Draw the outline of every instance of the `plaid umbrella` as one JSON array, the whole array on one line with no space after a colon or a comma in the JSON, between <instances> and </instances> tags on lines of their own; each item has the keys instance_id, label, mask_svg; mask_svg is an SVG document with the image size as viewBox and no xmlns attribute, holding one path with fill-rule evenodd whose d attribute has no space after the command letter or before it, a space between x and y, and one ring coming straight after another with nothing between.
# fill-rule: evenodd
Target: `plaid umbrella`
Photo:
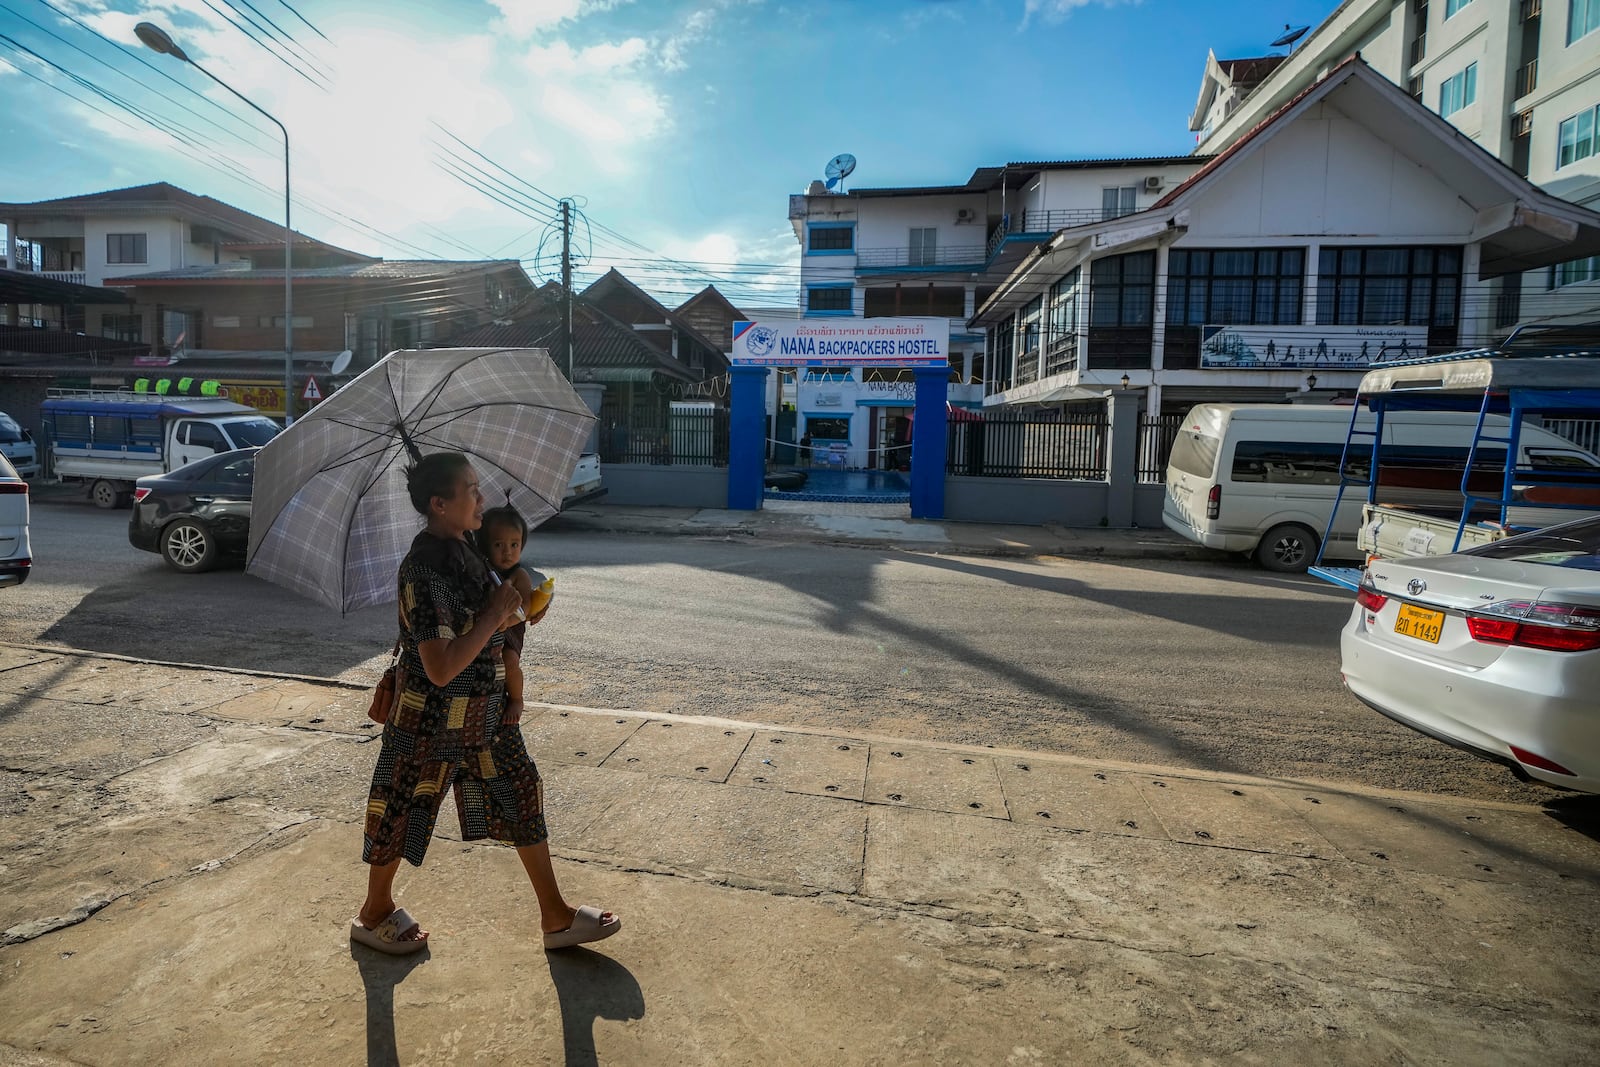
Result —
<instances>
[{"instance_id":1,"label":"plaid umbrella","mask_svg":"<svg viewBox=\"0 0 1600 1067\"><path fill-rule=\"evenodd\" d=\"M557 512L595 418L543 349L464 348L393 352L319 404L259 451L256 464L247 572L346 612L396 599L398 566L423 521L410 504L403 472L412 452L458 451L470 457L490 504L499 503L504 492L532 527Z\"/></svg>"}]
</instances>

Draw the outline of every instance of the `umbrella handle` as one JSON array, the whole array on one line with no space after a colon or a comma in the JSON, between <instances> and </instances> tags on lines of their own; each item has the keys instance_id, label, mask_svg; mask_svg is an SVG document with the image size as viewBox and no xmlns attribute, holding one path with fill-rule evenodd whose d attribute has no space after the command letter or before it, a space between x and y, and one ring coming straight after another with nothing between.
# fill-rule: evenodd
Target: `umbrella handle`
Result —
<instances>
[{"instance_id":1,"label":"umbrella handle","mask_svg":"<svg viewBox=\"0 0 1600 1067\"><path fill-rule=\"evenodd\" d=\"M516 608L515 615L519 621L526 621L527 617L525 606L519 597L519 602ZM491 582L497 587L503 585L502 580L496 571L491 568L488 571Z\"/></svg>"},{"instance_id":2,"label":"umbrella handle","mask_svg":"<svg viewBox=\"0 0 1600 1067\"><path fill-rule=\"evenodd\" d=\"M401 422L396 422L396 429L409 455L414 462L420 463L424 457L415 443L407 430Z\"/></svg>"}]
</instances>

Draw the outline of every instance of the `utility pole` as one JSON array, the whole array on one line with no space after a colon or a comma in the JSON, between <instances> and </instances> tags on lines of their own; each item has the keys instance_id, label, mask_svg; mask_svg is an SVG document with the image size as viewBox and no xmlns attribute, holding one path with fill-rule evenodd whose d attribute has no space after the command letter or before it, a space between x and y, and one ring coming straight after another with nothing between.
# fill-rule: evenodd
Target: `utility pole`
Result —
<instances>
[{"instance_id":1,"label":"utility pole","mask_svg":"<svg viewBox=\"0 0 1600 1067\"><path fill-rule=\"evenodd\" d=\"M562 234L562 277L566 342L565 365L566 373L570 383L575 380L574 356L572 271L570 250L572 229L571 204L570 200L562 199L561 204Z\"/></svg>"}]
</instances>

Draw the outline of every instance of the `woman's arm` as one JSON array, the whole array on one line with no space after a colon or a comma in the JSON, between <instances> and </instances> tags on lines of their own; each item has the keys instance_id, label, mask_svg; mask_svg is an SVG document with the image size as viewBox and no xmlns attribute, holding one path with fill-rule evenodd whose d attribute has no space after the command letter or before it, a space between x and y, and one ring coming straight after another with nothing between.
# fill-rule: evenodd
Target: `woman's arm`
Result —
<instances>
[{"instance_id":1,"label":"woman's arm","mask_svg":"<svg viewBox=\"0 0 1600 1067\"><path fill-rule=\"evenodd\" d=\"M429 682L438 687L447 685L466 669L491 640L497 630L514 620L514 612L523 602L523 595L512 585L507 584L493 588L486 608L477 614L471 631L452 638L439 638L418 643L418 653Z\"/></svg>"}]
</instances>

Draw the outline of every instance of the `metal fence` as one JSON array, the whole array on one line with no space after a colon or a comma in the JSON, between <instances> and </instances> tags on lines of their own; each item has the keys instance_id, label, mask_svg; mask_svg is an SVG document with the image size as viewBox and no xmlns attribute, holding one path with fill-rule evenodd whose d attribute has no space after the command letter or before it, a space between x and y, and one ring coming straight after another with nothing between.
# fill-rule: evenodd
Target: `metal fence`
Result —
<instances>
[{"instance_id":1,"label":"metal fence","mask_svg":"<svg viewBox=\"0 0 1600 1067\"><path fill-rule=\"evenodd\" d=\"M1102 412L1085 415L1068 415L1065 419L987 418L982 421L952 422L948 428L946 471L951 474L977 476L1104 480L1107 476L1106 455L1110 421Z\"/></svg>"},{"instance_id":2,"label":"metal fence","mask_svg":"<svg viewBox=\"0 0 1600 1067\"><path fill-rule=\"evenodd\" d=\"M656 410L632 412L630 416L615 414L602 417L599 448L602 463L717 466L726 467L728 463L730 422L728 409L709 406L666 413Z\"/></svg>"},{"instance_id":3,"label":"metal fence","mask_svg":"<svg viewBox=\"0 0 1600 1067\"><path fill-rule=\"evenodd\" d=\"M1544 428L1571 441L1589 452L1600 454L1600 420L1584 419L1563 419L1543 418Z\"/></svg>"},{"instance_id":4,"label":"metal fence","mask_svg":"<svg viewBox=\"0 0 1600 1067\"><path fill-rule=\"evenodd\" d=\"M1172 447L1183 423L1184 415L1147 415L1140 416L1139 427L1138 460L1138 480L1143 483L1163 483Z\"/></svg>"}]
</instances>

